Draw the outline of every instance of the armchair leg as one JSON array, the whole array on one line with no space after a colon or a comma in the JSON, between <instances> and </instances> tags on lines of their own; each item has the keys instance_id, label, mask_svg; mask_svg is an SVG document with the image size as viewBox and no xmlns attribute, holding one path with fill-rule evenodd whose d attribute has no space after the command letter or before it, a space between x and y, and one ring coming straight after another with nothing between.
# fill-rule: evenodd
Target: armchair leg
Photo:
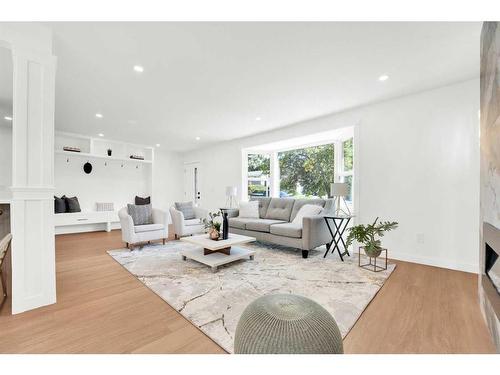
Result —
<instances>
[{"instance_id":1,"label":"armchair leg","mask_svg":"<svg viewBox=\"0 0 500 375\"><path fill-rule=\"evenodd\" d=\"M162 240L163 246L164 244L165 246L166 240L164 237Z\"/></svg>"},{"instance_id":2,"label":"armchair leg","mask_svg":"<svg viewBox=\"0 0 500 375\"><path fill-rule=\"evenodd\" d=\"M127 241L126 243L126 247L128 250L129 246L129 243Z\"/></svg>"},{"instance_id":3,"label":"armchair leg","mask_svg":"<svg viewBox=\"0 0 500 375\"><path fill-rule=\"evenodd\" d=\"M308 254L310 252L307 250L302 250L302 256L304 259L308 258Z\"/></svg>"}]
</instances>

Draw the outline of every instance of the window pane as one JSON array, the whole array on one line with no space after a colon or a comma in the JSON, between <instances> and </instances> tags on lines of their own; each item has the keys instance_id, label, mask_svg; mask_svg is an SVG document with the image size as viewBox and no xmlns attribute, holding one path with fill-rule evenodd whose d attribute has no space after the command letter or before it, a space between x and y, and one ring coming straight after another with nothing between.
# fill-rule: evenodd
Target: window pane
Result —
<instances>
[{"instance_id":1,"label":"window pane","mask_svg":"<svg viewBox=\"0 0 500 375\"><path fill-rule=\"evenodd\" d=\"M308 198L319 197L326 198L329 194L330 184L333 180L334 174L334 144L318 146L281 152L278 155L280 171L280 197Z\"/></svg>"},{"instance_id":2,"label":"window pane","mask_svg":"<svg viewBox=\"0 0 500 375\"><path fill-rule=\"evenodd\" d=\"M348 171L352 170L353 166L353 140L352 138L343 142L343 157L344 171Z\"/></svg>"},{"instance_id":3,"label":"window pane","mask_svg":"<svg viewBox=\"0 0 500 375\"><path fill-rule=\"evenodd\" d=\"M248 194L250 199L253 197L265 197L269 196L270 166L270 156L261 154L249 154L248 157Z\"/></svg>"},{"instance_id":4,"label":"window pane","mask_svg":"<svg viewBox=\"0 0 500 375\"><path fill-rule=\"evenodd\" d=\"M342 178L342 182L348 183L347 184L349 188L349 192L348 196L345 197L346 201L351 202L352 202L353 189L352 186L353 176L351 175L347 176L345 176Z\"/></svg>"}]
</instances>

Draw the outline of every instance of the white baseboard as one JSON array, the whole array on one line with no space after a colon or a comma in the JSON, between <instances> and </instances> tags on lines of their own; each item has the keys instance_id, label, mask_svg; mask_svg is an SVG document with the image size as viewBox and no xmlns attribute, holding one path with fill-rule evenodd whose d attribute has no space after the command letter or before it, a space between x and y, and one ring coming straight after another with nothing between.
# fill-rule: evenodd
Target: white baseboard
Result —
<instances>
[{"instance_id":1,"label":"white baseboard","mask_svg":"<svg viewBox=\"0 0 500 375\"><path fill-rule=\"evenodd\" d=\"M479 264L465 263L434 258L417 256L408 254L389 251L388 257L392 259L415 263L438 267L467 272L478 274L479 272Z\"/></svg>"}]
</instances>

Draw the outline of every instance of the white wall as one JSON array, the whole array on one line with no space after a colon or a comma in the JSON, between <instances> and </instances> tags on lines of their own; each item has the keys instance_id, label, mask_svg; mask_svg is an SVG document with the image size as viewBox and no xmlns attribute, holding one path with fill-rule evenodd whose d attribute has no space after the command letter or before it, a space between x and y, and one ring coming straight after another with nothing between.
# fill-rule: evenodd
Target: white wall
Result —
<instances>
[{"instance_id":1,"label":"white wall","mask_svg":"<svg viewBox=\"0 0 500 375\"><path fill-rule=\"evenodd\" d=\"M383 242L389 249L392 258L475 272L478 268L477 244L478 240L479 188L478 184L479 162L478 114L479 104L479 79L456 84L311 120L266 133L220 144L214 147L184 153L183 162L198 161L202 163L201 181L204 206L214 209L224 204L225 200L224 192L227 185L237 185L241 191L242 148L342 127L357 125L355 146L357 162L357 175L359 186L357 206L358 222L368 222L379 216L383 219L399 221L400 227L385 237Z\"/></svg>"},{"instance_id":2,"label":"white wall","mask_svg":"<svg viewBox=\"0 0 500 375\"><path fill-rule=\"evenodd\" d=\"M155 149L155 158L153 180L153 200L152 202L154 207L160 208L168 211L169 207L176 201L181 201L183 194L183 172L181 155L175 152L171 152L161 149Z\"/></svg>"}]
</instances>

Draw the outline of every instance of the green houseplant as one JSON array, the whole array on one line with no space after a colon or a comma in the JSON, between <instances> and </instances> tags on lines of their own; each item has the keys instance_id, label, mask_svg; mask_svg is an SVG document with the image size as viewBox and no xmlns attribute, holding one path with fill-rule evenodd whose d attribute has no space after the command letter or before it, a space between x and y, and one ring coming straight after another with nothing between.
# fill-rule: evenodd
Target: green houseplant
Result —
<instances>
[{"instance_id":1,"label":"green houseplant","mask_svg":"<svg viewBox=\"0 0 500 375\"><path fill-rule=\"evenodd\" d=\"M392 230L397 228L398 224L397 222L381 221L378 222L378 216L372 224L363 225L363 224L354 226L348 229L349 233L345 245L350 246L354 240L364 245L363 247L367 255L371 257L378 257L381 252L381 240L376 237L383 237L385 232Z\"/></svg>"},{"instance_id":2,"label":"green houseplant","mask_svg":"<svg viewBox=\"0 0 500 375\"><path fill-rule=\"evenodd\" d=\"M209 214L209 218L204 218L203 221L204 227L206 231L209 235L212 240L218 240L220 235L221 222L216 219L221 216L221 212L219 211L217 212L210 212Z\"/></svg>"}]
</instances>

